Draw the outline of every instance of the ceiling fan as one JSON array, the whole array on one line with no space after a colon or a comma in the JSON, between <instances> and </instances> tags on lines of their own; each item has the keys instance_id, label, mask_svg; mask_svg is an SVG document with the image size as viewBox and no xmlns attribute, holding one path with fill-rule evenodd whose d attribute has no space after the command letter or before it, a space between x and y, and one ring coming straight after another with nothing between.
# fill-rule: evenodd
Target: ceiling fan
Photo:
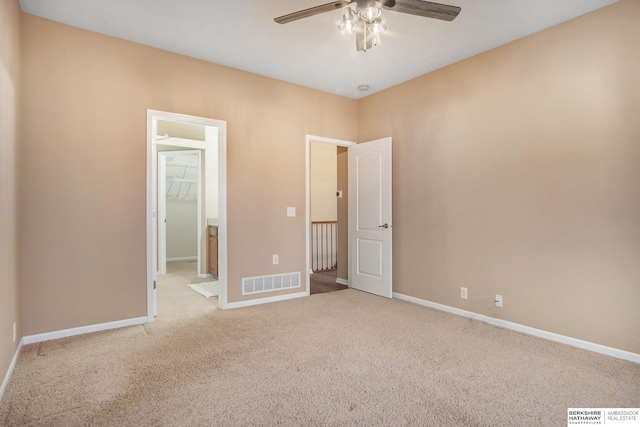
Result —
<instances>
[{"instance_id":1,"label":"ceiling fan","mask_svg":"<svg viewBox=\"0 0 640 427\"><path fill-rule=\"evenodd\" d=\"M442 20L451 21L456 18L461 11L460 7L430 2L423 0L341 0L298 11L275 18L274 21L280 24L284 24L304 18L339 9L343 9L343 17L338 27L345 33L356 32L356 50L365 51L378 44L381 34L387 29L381 17L382 9ZM355 5L355 10L350 6Z\"/></svg>"}]
</instances>

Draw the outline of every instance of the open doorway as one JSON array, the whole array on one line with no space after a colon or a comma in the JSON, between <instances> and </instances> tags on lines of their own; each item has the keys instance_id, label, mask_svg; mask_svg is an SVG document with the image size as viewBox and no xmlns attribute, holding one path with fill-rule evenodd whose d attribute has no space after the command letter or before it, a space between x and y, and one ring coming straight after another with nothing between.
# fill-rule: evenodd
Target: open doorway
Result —
<instances>
[{"instance_id":1,"label":"open doorway","mask_svg":"<svg viewBox=\"0 0 640 427\"><path fill-rule=\"evenodd\" d=\"M204 173L203 150L191 150L165 144L171 141L170 133L163 133L164 123L160 120L157 127L163 136L156 138L158 154L158 274L156 279L159 311L164 315L174 318L182 318L192 315L194 311L206 311L207 307L199 298L211 299L205 303L211 308L217 307L217 297L219 293L219 286L217 274L201 273L201 265L212 259L217 267L217 245L213 252L210 245L206 248L208 253L202 253L200 238L201 207L206 201L202 177ZM217 211L206 215L217 217ZM209 272L213 263L209 261ZM215 181L208 185L216 185ZM187 125L194 127L201 125ZM201 295L196 296L193 291Z\"/></svg>"},{"instance_id":2,"label":"open doorway","mask_svg":"<svg viewBox=\"0 0 640 427\"><path fill-rule=\"evenodd\" d=\"M163 313L158 308L158 292L161 286L168 289L171 284L175 289L167 299L171 301L171 307L182 305L181 310L188 311L190 305L177 301L181 295L188 295L188 300L198 293L204 298L215 296L210 304L226 308L226 123L217 120L171 113L148 110L147 205L148 209L147 228L148 317L151 322L155 316ZM215 235L215 249L211 249L212 235Z\"/></svg>"},{"instance_id":3,"label":"open doorway","mask_svg":"<svg viewBox=\"0 0 640 427\"><path fill-rule=\"evenodd\" d=\"M309 294L330 292L348 288L349 257L348 252L348 148L354 144L350 142L314 136L307 136L307 248L308 290Z\"/></svg>"}]
</instances>

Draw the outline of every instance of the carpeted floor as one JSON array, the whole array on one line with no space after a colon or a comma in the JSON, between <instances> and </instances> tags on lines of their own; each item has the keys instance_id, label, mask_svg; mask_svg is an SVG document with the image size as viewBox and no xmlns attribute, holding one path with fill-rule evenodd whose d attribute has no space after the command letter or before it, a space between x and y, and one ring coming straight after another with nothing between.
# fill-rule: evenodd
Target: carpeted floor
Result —
<instances>
[{"instance_id":1,"label":"carpeted floor","mask_svg":"<svg viewBox=\"0 0 640 427\"><path fill-rule=\"evenodd\" d=\"M212 279L198 277L196 261L176 261L167 263L167 274L157 277L158 293L158 316L154 322L149 324L149 328L159 328L172 327L175 322L180 322L190 318L196 318L205 315L218 307L218 297L207 299L188 286L194 284L203 285L210 283Z\"/></svg>"},{"instance_id":2,"label":"carpeted floor","mask_svg":"<svg viewBox=\"0 0 640 427\"><path fill-rule=\"evenodd\" d=\"M191 316L163 316L151 324L25 346L0 406L0 424L6 426L260 426L287 425L314 426L566 426L567 407L640 407L640 365L505 330L398 300L385 299L354 290L346 290L276 303L233 310L221 310L203 305ZM200 302L212 302L184 286Z\"/></svg>"}]
</instances>

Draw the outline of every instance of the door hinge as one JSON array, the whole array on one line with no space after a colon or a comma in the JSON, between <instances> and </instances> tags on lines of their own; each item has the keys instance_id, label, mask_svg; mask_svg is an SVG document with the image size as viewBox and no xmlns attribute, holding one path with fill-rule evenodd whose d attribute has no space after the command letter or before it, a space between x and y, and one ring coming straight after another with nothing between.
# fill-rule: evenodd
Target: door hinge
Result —
<instances>
[{"instance_id":1,"label":"door hinge","mask_svg":"<svg viewBox=\"0 0 640 427\"><path fill-rule=\"evenodd\" d=\"M156 282L154 279L153 284L153 289L156 290Z\"/></svg>"}]
</instances>

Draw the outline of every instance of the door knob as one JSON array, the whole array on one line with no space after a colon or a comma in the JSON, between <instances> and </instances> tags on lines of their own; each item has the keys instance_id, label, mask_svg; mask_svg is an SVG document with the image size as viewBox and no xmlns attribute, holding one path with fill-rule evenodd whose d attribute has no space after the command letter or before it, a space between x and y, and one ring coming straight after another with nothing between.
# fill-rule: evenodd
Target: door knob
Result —
<instances>
[{"instance_id":1,"label":"door knob","mask_svg":"<svg viewBox=\"0 0 640 427\"><path fill-rule=\"evenodd\" d=\"M388 223L383 224L385 225L380 225L379 228L383 228L388 229L390 227Z\"/></svg>"}]
</instances>

